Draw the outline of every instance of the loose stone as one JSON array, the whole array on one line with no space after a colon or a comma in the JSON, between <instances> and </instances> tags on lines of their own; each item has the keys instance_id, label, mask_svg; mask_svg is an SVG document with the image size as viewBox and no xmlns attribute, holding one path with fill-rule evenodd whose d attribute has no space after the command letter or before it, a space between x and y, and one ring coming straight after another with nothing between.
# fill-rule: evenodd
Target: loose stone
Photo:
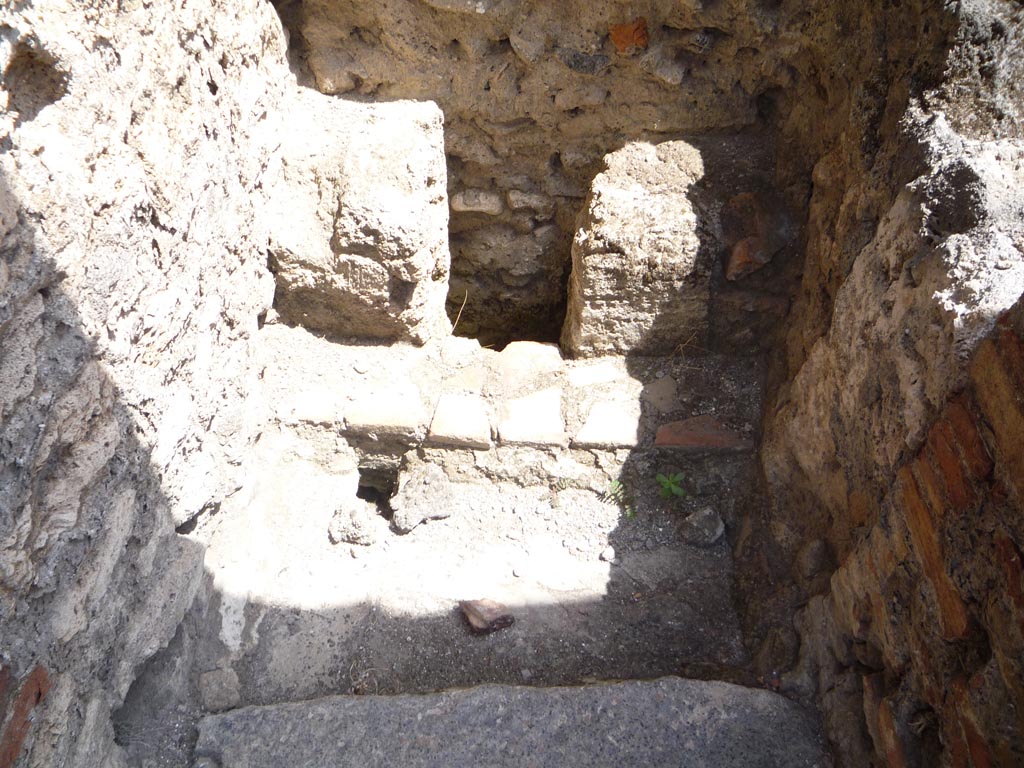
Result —
<instances>
[{"instance_id":1,"label":"loose stone","mask_svg":"<svg viewBox=\"0 0 1024 768\"><path fill-rule=\"evenodd\" d=\"M328 530L329 539L334 544L345 543L366 546L374 544L381 538L387 526L384 520L377 514L374 506L356 499L351 506L344 506L338 509L331 521Z\"/></svg>"},{"instance_id":2,"label":"loose stone","mask_svg":"<svg viewBox=\"0 0 1024 768\"><path fill-rule=\"evenodd\" d=\"M705 507L689 515L680 525L680 535L687 544L704 547L714 545L722 536L725 529L724 523L716 511L711 507Z\"/></svg>"},{"instance_id":3,"label":"loose stone","mask_svg":"<svg viewBox=\"0 0 1024 768\"><path fill-rule=\"evenodd\" d=\"M459 606L471 629L476 634L486 634L507 628L514 624L514 618L508 608L500 603L489 599L459 601Z\"/></svg>"}]
</instances>

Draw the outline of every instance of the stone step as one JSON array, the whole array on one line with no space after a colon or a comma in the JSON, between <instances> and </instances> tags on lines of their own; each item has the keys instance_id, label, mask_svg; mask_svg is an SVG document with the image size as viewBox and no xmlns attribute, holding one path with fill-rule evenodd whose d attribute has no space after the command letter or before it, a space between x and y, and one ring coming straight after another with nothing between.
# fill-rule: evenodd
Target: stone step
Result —
<instances>
[{"instance_id":1,"label":"stone step","mask_svg":"<svg viewBox=\"0 0 1024 768\"><path fill-rule=\"evenodd\" d=\"M723 683L664 678L656 680L609 683L570 688L534 688L491 685L424 695L374 696L341 696L263 707L249 707L201 719L196 754L225 768L320 768L324 766L480 767L484 766L537 767L702 766L706 768L824 768L831 765L814 719L793 702L771 692Z\"/></svg>"}]
</instances>

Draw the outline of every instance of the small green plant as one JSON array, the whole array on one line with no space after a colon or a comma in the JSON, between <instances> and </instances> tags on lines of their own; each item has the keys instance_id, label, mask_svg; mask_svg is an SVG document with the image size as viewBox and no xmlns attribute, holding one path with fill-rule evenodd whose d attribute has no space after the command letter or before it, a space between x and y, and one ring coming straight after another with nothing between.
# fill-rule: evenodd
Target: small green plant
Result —
<instances>
[{"instance_id":1,"label":"small green plant","mask_svg":"<svg viewBox=\"0 0 1024 768\"><path fill-rule=\"evenodd\" d=\"M601 496L603 502L613 504L619 507L623 512L627 518L632 518L636 515L635 505L624 484L619 480L611 480L606 491Z\"/></svg>"},{"instance_id":2,"label":"small green plant","mask_svg":"<svg viewBox=\"0 0 1024 768\"><path fill-rule=\"evenodd\" d=\"M682 485L685 478L682 473L666 474L658 473L655 479L659 485L659 495L665 499L671 499L674 497L683 497L687 495L685 490Z\"/></svg>"}]
</instances>

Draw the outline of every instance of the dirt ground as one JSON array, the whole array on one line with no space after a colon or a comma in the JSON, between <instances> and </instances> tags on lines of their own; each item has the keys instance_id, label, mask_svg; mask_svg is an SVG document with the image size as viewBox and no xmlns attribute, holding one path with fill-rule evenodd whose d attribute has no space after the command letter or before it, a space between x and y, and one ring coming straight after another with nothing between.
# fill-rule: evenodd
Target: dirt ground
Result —
<instances>
[{"instance_id":1,"label":"dirt ground","mask_svg":"<svg viewBox=\"0 0 1024 768\"><path fill-rule=\"evenodd\" d=\"M140 677L119 717L119 735L140 765L186 766L196 718L202 713L337 694L420 693L494 682L543 686L679 675L752 682L737 606L732 548L758 492L752 451L682 451L656 447L652 438L659 424L702 410L734 424L751 424L758 407L758 369L742 362L659 360L565 362L499 376L501 388L487 384L504 354L458 346L464 352L407 348L345 347L279 325L265 334L267 402L271 403L247 494L202 517L188 535L205 544L208 587L173 642ZM487 452L434 446L417 434L398 447L382 432L371 442L345 439L344 421L329 414L351 409L362 391L414 384L428 402L446 384L478 369L487 403L537 387L562 387L567 430L575 430L593 401L630 397L640 402L636 445L585 450L566 445L495 445ZM458 601L486 598L504 604L515 620L511 626L483 636L471 632ZM386 481L415 482L425 474L438 477L411 518L428 517L405 533L396 525L392 503L418 493L409 489L390 500ZM340 508L362 514L357 544L338 539L335 518ZM674 476L679 492L663 492L657 475Z\"/></svg>"}]
</instances>

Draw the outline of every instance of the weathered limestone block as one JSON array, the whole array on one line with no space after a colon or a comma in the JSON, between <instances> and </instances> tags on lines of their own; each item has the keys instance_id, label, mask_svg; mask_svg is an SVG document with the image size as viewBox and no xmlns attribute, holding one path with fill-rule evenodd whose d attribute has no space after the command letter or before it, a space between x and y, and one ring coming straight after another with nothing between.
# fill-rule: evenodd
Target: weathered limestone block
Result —
<instances>
[{"instance_id":1,"label":"weathered limestone block","mask_svg":"<svg viewBox=\"0 0 1024 768\"><path fill-rule=\"evenodd\" d=\"M490 215L500 215L505 208L500 194L492 191L477 189L465 189L452 196L451 201L452 210L459 212L480 213Z\"/></svg>"},{"instance_id":2,"label":"weathered limestone block","mask_svg":"<svg viewBox=\"0 0 1024 768\"><path fill-rule=\"evenodd\" d=\"M561 405L561 391L557 386L546 389L504 402L501 411L501 421L498 427L499 437L502 443L545 447L566 445L567 439Z\"/></svg>"},{"instance_id":3,"label":"weathered limestone block","mask_svg":"<svg viewBox=\"0 0 1024 768\"><path fill-rule=\"evenodd\" d=\"M441 112L433 103L355 104L302 89L296 98L291 113L291 128L284 142L281 180L270 196L267 212L271 230L271 265L277 279L276 307L283 320L332 336L422 342L448 332L450 326L444 311L450 262L447 231L448 209Z\"/></svg>"},{"instance_id":4,"label":"weathered limestone block","mask_svg":"<svg viewBox=\"0 0 1024 768\"><path fill-rule=\"evenodd\" d=\"M617 353L663 354L672 352L681 343L704 334L707 323L713 233L716 228L708 213L695 204L693 186L704 174L700 153L686 142L674 141L657 145L634 143L605 157L606 170L595 179L573 243L568 310L562 334L562 346L577 357Z\"/></svg>"},{"instance_id":5,"label":"weathered limestone block","mask_svg":"<svg viewBox=\"0 0 1024 768\"><path fill-rule=\"evenodd\" d=\"M632 448L638 444L640 405L638 401L626 402L612 401L597 401L591 408L582 427L573 440L573 447L617 448L621 447Z\"/></svg>"},{"instance_id":6,"label":"weathered limestone block","mask_svg":"<svg viewBox=\"0 0 1024 768\"><path fill-rule=\"evenodd\" d=\"M439 398L433 417L428 438L433 443L468 447L480 450L488 450L491 445L491 428L484 400L476 394L446 393Z\"/></svg>"}]
</instances>

